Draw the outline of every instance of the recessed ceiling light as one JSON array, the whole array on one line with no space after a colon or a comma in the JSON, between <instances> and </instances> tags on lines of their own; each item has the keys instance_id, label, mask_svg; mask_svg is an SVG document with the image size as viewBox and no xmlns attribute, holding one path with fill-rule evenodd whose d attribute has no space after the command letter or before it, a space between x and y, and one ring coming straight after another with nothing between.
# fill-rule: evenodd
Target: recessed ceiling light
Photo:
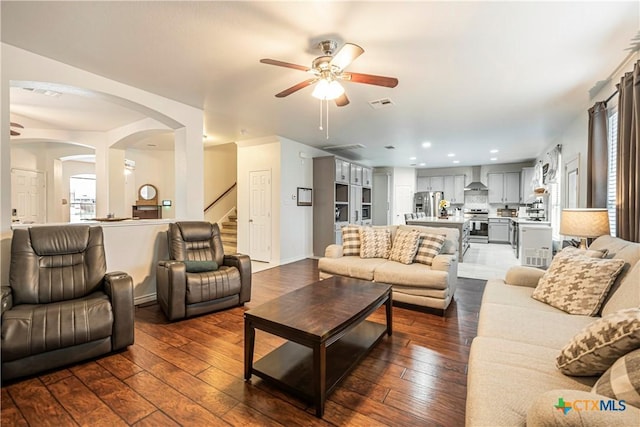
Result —
<instances>
[{"instance_id":1,"label":"recessed ceiling light","mask_svg":"<svg viewBox=\"0 0 640 427\"><path fill-rule=\"evenodd\" d=\"M499 152L499 150L497 149L493 149L489 151L491 152L490 153L494 154Z\"/></svg>"},{"instance_id":2,"label":"recessed ceiling light","mask_svg":"<svg viewBox=\"0 0 640 427\"><path fill-rule=\"evenodd\" d=\"M418 158L414 156L413 156L408 159L410 160L415 160Z\"/></svg>"},{"instance_id":3,"label":"recessed ceiling light","mask_svg":"<svg viewBox=\"0 0 640 427\"><path fill-rule=\"evenodd\" d=\"M489 159L492 161L496 161L499 159L497 157L493 157Z\"/></svg>"},{"instance_id":4,"label":"recessed ceiling light","mask_svg":"<svg viewBox=\"0 0 640 427\"><path fill-rule=\"evenodd\" d=\"M396 148L396 147L392 145L388 145L383 147L386 149L392 150Z\"/></svg>"},{"instance_id":5,"label":"recessed ceiling light","mask_svg":"<svg viewBox=\"0 0 640 427\"><path fill-rule=\"evenodd\" d=\"M423 142L422 145L423 147L427 148L431 147L432 143L431 145L431 142L425 141L427 142Z\"/></svg>"},{"instance_id":6,"label":"recessed ceiling light","mask_svg":"<svg viewBox=\"0 0 640 427\"><path fill-rule=\"evenodd\" d=\"M455 154L453 153L448 153L447 156L450 157L455 157Z\"/></svg>"},{"instance_id":7,"label":"recessed ceiling light","mask_svg":"<svg viewBox=\"0 0 640 427\"><path fill-rule=\"evenodd\" d=\"M454 164L458 164L461 162L458 160L454 160L453 162Z\"/></svg>"},{"instance_id":8,"label":"recessed ceiling light","mask_svg":"<svg viewBox=\"0 0 640 427\"><path fill-rule=\"evenodd\" d=\"M424 166L427 164L424 162L420 163L419 162L419 166Z\"/></svg>"}]
</instances>

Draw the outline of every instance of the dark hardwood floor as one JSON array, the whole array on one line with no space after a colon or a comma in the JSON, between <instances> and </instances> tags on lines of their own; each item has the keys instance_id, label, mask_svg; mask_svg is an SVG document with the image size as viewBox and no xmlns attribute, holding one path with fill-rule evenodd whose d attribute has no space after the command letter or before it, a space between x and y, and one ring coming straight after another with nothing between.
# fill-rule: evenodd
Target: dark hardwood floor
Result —
<instances>
[{"instance_id":1,"label":"dark hardwood floor","mask_svg":"<svg viewBox=\"0 0 640 427\"><path fill-rule=\"evenodd\" d=\"M183 425L212 426L220 425L295 426L407 426L427 425L464 426L467 363L471 341L476 334L477 318L484 281L460 278L454 299L444 317L404 308L393 307L393 336L385 337L329 397L323 419L315 418L313 408L255 377L248 383L243 380L243 311L318 279L317 261L309 259L253 274L252 301L241 307L169 324L156 304L136 308L136 327L135 344L123 352L5 385L1 389L1 422L3 426L39 425L105 425L168 426ZM257 330L255 350L256 359L280 345L284 341ZM370 318L384 324L384 306Z\"/></svg>"}]
</instances>

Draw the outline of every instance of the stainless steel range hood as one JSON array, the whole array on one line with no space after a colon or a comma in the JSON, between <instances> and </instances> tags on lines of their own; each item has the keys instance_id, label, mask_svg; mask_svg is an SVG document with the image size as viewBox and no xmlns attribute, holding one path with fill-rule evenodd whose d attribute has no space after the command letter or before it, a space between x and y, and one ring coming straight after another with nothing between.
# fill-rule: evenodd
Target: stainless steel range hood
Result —
<instances>
[{"instance_id":1,"label":"stainless steel range hood","mask_svg":"<svg viewBox=\"0 0 640 427\"><path fill-rule=\"evenodd\" d=\"M480 181L481 167L479 166L473 166L472 169L472 181L463 189L466 191L488 191L488 187Z\"/></svg>"}]
</instances>

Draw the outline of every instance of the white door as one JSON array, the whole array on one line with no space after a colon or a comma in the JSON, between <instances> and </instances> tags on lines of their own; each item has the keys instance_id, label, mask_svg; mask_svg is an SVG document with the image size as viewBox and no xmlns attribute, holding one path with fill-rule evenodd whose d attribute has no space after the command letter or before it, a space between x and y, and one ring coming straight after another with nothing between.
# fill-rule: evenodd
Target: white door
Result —
<instances>
[{"instance_id":1,"label":"white door","mask_svg":"<svg viewBox=\"0 0 640 427\"><path fill-rule=\"evenodd\" d=\"M396 185L394 191L394 225L404 224L404 214L413 212L414 208L413 203L413 196L414 196L412 187L408 185Z\"/></svg>"},{"instance_id":2,"label":"white door","mask_svg":"<svg viewBox=\"0 0 640 427\"><path fill-rule=\"evenodd\" d=\"M373 187L372 210L372 219L373 225L390 225L391 221L390 200L389 196L390 192L390 176L385 174L373 174Z\"/></svg>"},{"instance_id":3,"label":"white door","mask_svg":"<svg viewBox=\"0 0 640 427\"><path fill-rule=\"evenodd\" d=\"M350 198L349 203L350 217L349 222L352 224L362 225L362 187L358 185L350 185Z\"/></svg>"},{"instance_id":4,"label":"white door","mask_svg":"<svg viewBox=\"0 0 640 427\"><path fill-rule=\"evenodd\" d=\"M268 170L250 172L249 240L250 256L252 260L267 262L271 262L271 172Z\"/></svg>"},{"instance_id":5,"label":"white door","mask_svg":"<svg viewBox=\"0 0 640 427\"><path fill-rule=\"evenodd\" d=\"M11 174L12 208L12 220L18 220L23 223L43 223L46 221L45 208L46 195L44 173L36 171L31 171L16 169L12 169Z\"/></svg>"}]
</instances>

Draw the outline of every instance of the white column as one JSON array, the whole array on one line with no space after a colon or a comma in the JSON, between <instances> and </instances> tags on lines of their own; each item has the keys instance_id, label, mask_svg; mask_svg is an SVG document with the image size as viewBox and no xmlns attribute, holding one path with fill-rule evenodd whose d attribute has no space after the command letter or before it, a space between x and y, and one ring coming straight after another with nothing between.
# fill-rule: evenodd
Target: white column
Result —
<instances>
[{"instance_id":1,"label":"white column","mask_svg":"<svg viewBox=\"0 0 640 427\"><path fill-rule=\"evenodd\" d=\"M186 126L175 131L175 207L176 219L200 220L204 219L204 153L202 135L202 119L200 115L198 123L191 123Z\"/></svg>"}]
</instances>

